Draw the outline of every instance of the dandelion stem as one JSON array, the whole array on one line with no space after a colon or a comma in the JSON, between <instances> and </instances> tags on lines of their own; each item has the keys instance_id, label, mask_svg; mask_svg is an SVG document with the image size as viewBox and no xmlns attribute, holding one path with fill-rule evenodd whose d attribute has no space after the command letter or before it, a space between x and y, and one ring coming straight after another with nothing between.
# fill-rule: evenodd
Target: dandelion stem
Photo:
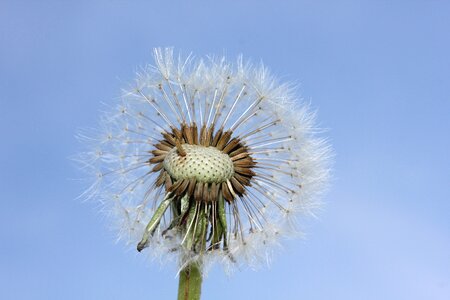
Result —
<instances>
[{"instance_id":1,"label":"dandelion stem","mask_svg":"<svg viewBox=\"0 0 450 300\"><path fill-rule=\"evenodd\" d=\"M181 271L179 277L178 300L199 300L201 292L202 276L200 266L198 262L191 262L184 267Z\"/></svg>"}]
</instances>

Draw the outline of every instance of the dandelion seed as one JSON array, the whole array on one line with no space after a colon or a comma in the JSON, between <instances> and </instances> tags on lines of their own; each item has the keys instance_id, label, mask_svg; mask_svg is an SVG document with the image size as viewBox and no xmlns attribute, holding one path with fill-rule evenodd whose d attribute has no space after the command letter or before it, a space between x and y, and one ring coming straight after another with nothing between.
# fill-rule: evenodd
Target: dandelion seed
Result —
<instances>
[{"instance_id":1,"label":"dandelion seed","mask_svg":"<svg viewBox=\"0 0 450 300\"><path fill-rule=\"evenodd\" d=\"M182 270L196 262L199 267L195 272L206 268L211 262L220 261L228 270L246 263L252 267L270 260L271 247L277 245L280 237L294 232L292 226L295 215L312 213L317 205L317 198L328 178L329 147L322 139L315 137L314 116L307 108L299 104L290 86L278 83L263 66L254 67L239 58L236 64L230 64L223 58L193 59L174 58L172 48L154 50L155 67L149 66L138 74L135 84L128 89L116 107L102 118L102 131L92 152L83 154L84 166L98 177L87 193L89 198L97 198L109 208L118 222L120 237L135 245L139 252L149 247L148 252L155 257L178 257Z\"/></svg>"}]
</instances>

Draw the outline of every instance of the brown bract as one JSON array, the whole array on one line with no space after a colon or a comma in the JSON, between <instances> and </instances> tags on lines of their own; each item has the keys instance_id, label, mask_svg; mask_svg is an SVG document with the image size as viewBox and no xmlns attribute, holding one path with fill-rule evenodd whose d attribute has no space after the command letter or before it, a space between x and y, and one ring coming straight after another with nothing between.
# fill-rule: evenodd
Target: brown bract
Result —
<instances>
[{"instance_id":1,"label":"brown bract","mask_svg":"<svg viewBox=\"0 0 450 300\"><path fill-rule=\"evenodd\" d=\"M180 128L171 127L171 132L163 132L161 140L154 145L156 149L150 151L153 156L148 162L153 165L152 172L160 172L155 183L157 187L164 186L166 191L174 193L178 196L188 195L197 201L209 202L213 201L217 201L220 194L229 203L235 200L236 197L244 195L247 187L251 185L251 179L255 174L252 169L256 164L239 137L233 137L233 133L231 130L225 131L221 128L215 132L213 125L207 128L204 124L199 131L195 122L189 125L183 123ZM229 156L233 166L233 172L230 178L224 178L215 182L210 182L196 178L193 176L184 176L184 178L175 179L164 166L164 160L175 147L180 160L189 159L189 154L182 145L195 145L203 147L212 147Z\"/></svg>"}]
</instances>

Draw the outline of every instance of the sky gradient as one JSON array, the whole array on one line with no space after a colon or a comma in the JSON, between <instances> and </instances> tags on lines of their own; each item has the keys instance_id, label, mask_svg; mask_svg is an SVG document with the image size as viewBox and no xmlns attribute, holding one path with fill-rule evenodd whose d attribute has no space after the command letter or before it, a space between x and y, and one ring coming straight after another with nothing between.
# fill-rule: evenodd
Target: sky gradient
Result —
<instances>
[{"instance_id":1,"label":"sky gradient","mask_svg":"<svg viewBox=\"0 0 450 300\"><path fill-rule=\"evenodd\" d=\"M112 103L139 67L151 62L152 47L174 46L177 50L197 55L224 54L232 60L240 53L256 62L262 61L282 80L298 83L299 96L317 110L320 127L324 128L336 155L332 183L317 220L304 220L306 239L285 241L269 267L256 271L243 269L228 278L220 268L213 268L203 284L203 299L403 299L450 299L450 5L447 1L307 1L253 1L90 1L0 1L0 122L0 267L0 299L175 299L177 291L176 266L151 262L116 240L95 203L84 203L76 198L86 186L80 179L82 175L70 158L82 148L75 138L78 128L96 127L103 103Z\"/></svg>"}]
</instances>

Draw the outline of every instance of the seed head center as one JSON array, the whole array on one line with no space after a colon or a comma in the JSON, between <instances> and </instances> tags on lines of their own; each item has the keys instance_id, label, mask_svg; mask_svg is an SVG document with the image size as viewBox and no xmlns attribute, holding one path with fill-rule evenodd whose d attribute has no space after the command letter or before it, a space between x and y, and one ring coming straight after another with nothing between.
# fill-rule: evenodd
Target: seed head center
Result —
<instances>
[{"instance_id":1,"label":"seed head center","mask_svg":"<svg viewBox=\"0 0 450 300\"><path fill-rule=\"evenodd\" d=\"M220 183L225 182L231 178L234 173L234 166L230 157L226 154L212 146L208 147L197 145L183 144L182 146L187 155L181 156L176 148L171 149L164 160L163 164L165 169L174 180L195 178L198 182L211 183Z\"/></svg>"}]
</instances>

